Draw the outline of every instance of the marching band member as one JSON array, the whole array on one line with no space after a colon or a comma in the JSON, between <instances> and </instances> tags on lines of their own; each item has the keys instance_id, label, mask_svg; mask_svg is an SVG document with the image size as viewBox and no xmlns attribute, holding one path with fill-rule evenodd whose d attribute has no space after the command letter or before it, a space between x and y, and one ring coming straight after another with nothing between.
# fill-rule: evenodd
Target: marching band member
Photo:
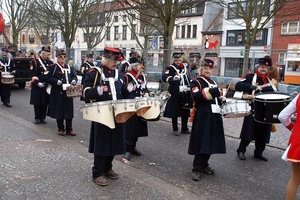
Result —
<instances>
[{"instance_id":1,"label":"marching band member","mask_svg":"<svg viewBox=\"0 0 300 200\"><path fill-rule=\"evenodd\" d=\"M188 72L187 68L182 64L182 59L180 53L173 53L174 62L170 66L166 68L165 72L162 77L163 82L169 83L168 91L171 95L166 105L165 111L163 116L165 117L172 118L172 122L173 134L178 137L180 134L178 131L178 125L177 118L181 116L181 125L182 123L181 132L183 134L190 134L187 124L188 124L188 118L190 115L190 109L182 108L182 93L189 89L188 85L190 81L187 76Z\"/></svg>"},{"instance_id":2,"label":"marching band member","mask_svg":"<svg viewBox=\"0 0 300 200\"><path fill-rule=\"evenodd\" d=\"M207 59L203 61L203 63L199 69L200 75L192 80L190 87L191 87L191 91L192 97L194 101L194 107L192 111L191 120L193 122L192 127L189 144L188 150L188 154L194 155L193 166L192 172L191 179L195 181L200 181L200 173L214 174L215 173L213 169L209 167L208 161L212 154L221 153L226 153L225 139L222 116L219 104L220 105L226 101L226 98L222 96L216 83L210 79L214 61Z\"/></svg>"},{"instance_id":3,"label":"marching band member","mask_svg":"<svg viewBox=\"0 0 300 200\"><path fill-rule=\"evenodd\" d=\"M66 52L63 50L56 50L57 63L50 65L49 71L44 72L43 79L44 81L52 86L51 88L49 105L48 114L50 117L56 119L58 130L58 135L64 135L65 130L67 135L76 136L76 132L72 129L72 120L74 116L73 97L68 97L66 94L66 87L71 85L76 85L77 81L77 77L75 73L75 69L66 64ZM64 121L65 120L66 124L64 127Z\"/></svg>"},{"instance_id":4,"label":"marching band member","mask_svg":"<svg viewBox=\"0 0 300 200\"><path fill-rule=\"evenodd\" d=\"M2 54L0 60L0 67L1 73L6 72L8 72L13 75L17 72L16 71L12 58L11 60L11 54L9 53L7 48L2 48ZM11 88L11 84L5 84L0 81L0 85L1 101L2 101L4 106L8 107L12 107L10 104Z\"/></svg>"},{"instance_id":5,"label":"marching band member","mask_svg":"<svg viewBox=\"0 0 300 200\"><path fill-rule=\"evenodd\" d=\"M92 168L93 181L100 186L106 186L108 183L105 176L112 179L118 179L118 174L112 170L112 162L115 155L125 154L125 136L123 123L115 123L115 128L112 129L102 124L95 122L91 122L90 140L89 147L89 152L94 154L94 165ZM105 47L101 68L97 67L92 68L87 72L83 90L83 97L93 102L98 102L112 100L122 99L129 94L123 80L124 76L117 71L116 66L121 59L121 51L118 49L110 47Z\"/></svg>"},{"instance_id":6,"label":"marching band member","mask_svg":"<svg viewBox=\"0 0 300 200\"><path fill-rule=\"evenodd\" d=\"M149 92L146 86L146 79L143 73L144 67L144 61L141 56L138 56L130 58L130 64L127 71L124 76L125 76L125 82L127 86L127 90L129 91L129 99L134 99L140 97L149 97ZM126 144L126 148L125 159L129 161L132 154L136 156L141 156L140 152L136 150L136 144L138 140L138 137L144 137L148 136L147 122L140 117L135 114L125 122Z\"/></svg>"},{"instance_id":7,"label":"marching band member","mask_svg":"<svg viewBox=\"0 0 300 200\"><path fill-rule=\"evenodd\" d=\"M241 160L246 160L245 154L247 146L250 144L251 140L255 140L255 146L254 157L261 160L265 161L269 160L262 155L264 151L267 143L269 143L270 139L270 134L272 125L270 124L260 123L254 120L253 114L250 115L245 117L244 118L242 129L240 135L241 140L237 152L238 158ZM255 93L266 92L273 92L277 89L269 78L267 73L268 69L271 65L271 60L268 58L261 58L257 61L259 65L255 73L249 73L243 78L238 82L236 83L235 88L236 91L242 91L249 94ZM251 107L253 111L254 103L252 101Z\"/></svg>"},{"instance_id":8,"label":"marching band member","mask_svg":"<svg viewBox=\"0 0 300 200\"><path fill-rule=\"evenodd\" d=\"M299 187L300 183L300 125L299 120L300 120L299 116L296 120L296 123L292 122L291 120L291 116L300 112L300 99L298 94L292 101L289 105L286 106L280 113L278 117L278 118L284 126L292 132L289 139L288 143L288 147L285 152L281 159L283 159L291 163L292 169L291 176L286 188L286 200L295 200L297 195L297 191Z\"/></svg>"},{"instance_id":9,"label":"marching band member","mask_svg":"<svg viewBox=\"0 0 300 200\"><path fill-rule=\"evenodd\" d=\"M53 63L50 59L50 55L51 51L49 46L45 46L47 47L43 47L40 56L41 57L37 59L33 59L31 62L30 68L31 84L31 89L30 104L34 106L34 115L35 113L34 122L36 124L40 124L38 123L46 124L45 118L46 118L47 109L49 102L49 94L47 94L46 89L48 85L42 80L43 74L47 71L49 66L53 64Z\"/></svg>"},{"instance_id":10,"label":"marching band member","mask_svg":"<svg viewBox=\"0 0 300 200\"><path fill-rule=\"evenodd\" d=\"M93 54L88 54L86 58L86 60L81 66L80 72L82 76L81 83L81 85L84 85L85 77L86 79L86 74L89 69L93 67L95 67L93 60L93 56L94 58ZM88 103L88 100L87 102L82 96L81 95L80 100L85 101Z\"/></svg>"}]
</instances>

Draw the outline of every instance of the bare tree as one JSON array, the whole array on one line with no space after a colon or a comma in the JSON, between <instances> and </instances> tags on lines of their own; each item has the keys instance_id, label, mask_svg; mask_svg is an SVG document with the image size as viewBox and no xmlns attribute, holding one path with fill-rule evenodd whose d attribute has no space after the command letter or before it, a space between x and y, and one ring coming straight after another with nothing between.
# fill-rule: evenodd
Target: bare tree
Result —
<instances>
[{"instance_id":1,"label":"bare tree","mask_svg":"<svg viewBox=\"0 0 300 200\"><path fill-rule=\"evenodd\" d=\"M98 8L92 5L98 5L102 0L33 0L32 3L33 10L38 10L39 15L35 19L41 24L43 24L48 27L52 27L52 30L60 30L61 34L63 37L66 47L67 55L70 56L70 49L72 44L75 39L76 32L78 27L81 22L88 18L90 12L94 12L93 7L94 9ZM50 18L52 20L45 20Z\"/></svg>"},{"instance_id":2,"label":"bare tree","mask_svg":"<svg viewBox=\"0 0 300 200\"><path fill-rule=\"evenodd\" d=\"M30 0L11 0L9 1L3 1L2 10L8 18L11 25L11 35L7 35L7 33L3 31L3 35L8 44L13 47L14 51L17 51L19 46L17 45L19 45L18 41L21 30L23 30L28 24L31 19L31 18L28 14L27 10L30 4Z\"/></svg>"},{"instance_id":3,"label":"bare tree","mask_svg":"<svg viewBox=\"0 0 300 200\"><path fill-rule=\"evenodd\" d=\"M161 33L164 39L164 62L162 70L162 73L164 73L166 66L170 64L172 37L175 25L175 19L180 15L181 11L189 9L192 7L200 5L206 2L201 0L200 1L190 0L164 0L160 1L146 0L119 0L120 4L125 7L129 7L136 10L140 13L142 22L149 25L153 26L150 19L158 19L163 28L161 29L159 23L156 27L156 30ZM166 90L168 85L163 84L161 89Z\"/></svg>"},{"instance_id":4,"label":"bare tree","mask_svg":"<svg viewBox=\"0 0 300 200\"><path fill-rule=\"evenodd\" d=\"M243 61L242 75L246 74L248 68L249 62L249 57L250 49L256 37L263 29L268 28L274 26L273 19L275 15L287 5L288 0L247 0L249 1L241 0L233 0L229 1L225 0L212 0L212 2L218 4L227 10L228 14L228 18L227 20L231 21L237 25L245 28L246 30L245 44L244 63Z\"/></svg>"}]
</instances>

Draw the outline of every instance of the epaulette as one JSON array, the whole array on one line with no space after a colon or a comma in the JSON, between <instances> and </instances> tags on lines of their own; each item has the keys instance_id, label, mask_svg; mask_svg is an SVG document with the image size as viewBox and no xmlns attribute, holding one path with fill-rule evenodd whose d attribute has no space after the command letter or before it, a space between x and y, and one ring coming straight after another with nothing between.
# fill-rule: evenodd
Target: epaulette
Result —
<instances>
[{"instance_id":1,"label":"epaulette","mask_svg":"<svg viewBox=\"0 0 300 200\"><path fill-rule=\"evenodd\" d=\"M97 72L96 71L98 70L94 68L90 68L87 73Z\"/></svg>"},{"instance_id":2,"label":"epaulette","mask_svg":"<svg viewBox=\"0 0 300 200\"><path fill-rule=\"evenodd\" d=\"M57 64L53 63L49 65L50 67L57 66L55 65Z\"/></svg>"}]
</instances>

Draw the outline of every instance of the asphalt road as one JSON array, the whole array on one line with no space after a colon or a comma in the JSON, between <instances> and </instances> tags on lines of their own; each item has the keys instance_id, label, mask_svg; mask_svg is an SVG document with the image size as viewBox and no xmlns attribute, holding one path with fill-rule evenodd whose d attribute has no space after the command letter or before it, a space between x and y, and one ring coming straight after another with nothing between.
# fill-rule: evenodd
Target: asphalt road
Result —
<instances>
[{"instance_id":1,"label":"asphalt road","mask_svg":"<svg viewBox=\"0 0 300 200\"><path fill-rule=\"evenodd\" d=\"M74 163L66 159L71 165L75 165L84 175L83 179L87 188L77 187L76 178L72 182L68 189L68 179L62 179L68 170L57 173L49 174L61 182L66 182L63 188L52 186L56 189L66 191L58 199L69 199L68 196L75 196L75 199L187 199L236 200L243 199L280 200L285 198L285 188L290 175L290 164L280 159L285 147L289 133L279 123L277 135L273 136L271 145L265 150L265 156L269 158L268 162L259 161L253 158L254 144L249 145L246 155L248 161L240 161L235 154L239 141L237 137L241 126L242 118L224 119L224 124L226 137L227 153L223 154L212 155L209 164L216 172L215 176L203 174L199 183L190 179L193 157L187 154L189 135L182 135L178 137L171 134L171 125L168 119L148 123L149 136L139 139L137 148L144 154L140 157L133 157L129 164L120 163L121 156L115 156L114 165L122 177L105 188L95 186L91 179L91 166L91 162ZM77 156L76 152L87 151L89 136L90 122L82 119L79 107L84 103L75 98L75 117L73 121L73 128L78 133L76 137L67 136L63 137L57 135L56 121L48 117L46 125L33 125L33 108L29 103L30 88L20 89L16 87L12 90L11 104L13 108L6 108L0 104L0 109L19 119L30 126L35 135L43 131L56 140L68 143L64 149L57 148L53 151L65 153L68 158L67 150L70 148L70 157ZM14 130L22 125L16 120L4 120L7 125L4 130ZM90 161L93 155L80 153L80 155ZM24 184L17 193L21 194L28 189ZM32 131L25 132L22 137L31 137ZM0 192L1 199L14 199L7 196ZM48 172L52 168L51 163L45 167ZM39 198L25 198L21 195L19 199L41 199ZM32 150L40 153L38 147ZM94 197L99 192L102 196ZM283 136L278 141L278 135ZM5 191L11 185L7 184ZM48 198L53 200L50 193ZM6 169L2 163L2 170ZM76 195L80 191L81 197ZM18 132L23 132L19 127ZM300 199L299 191L297 198Z\"/></svg>"}]
</instances>

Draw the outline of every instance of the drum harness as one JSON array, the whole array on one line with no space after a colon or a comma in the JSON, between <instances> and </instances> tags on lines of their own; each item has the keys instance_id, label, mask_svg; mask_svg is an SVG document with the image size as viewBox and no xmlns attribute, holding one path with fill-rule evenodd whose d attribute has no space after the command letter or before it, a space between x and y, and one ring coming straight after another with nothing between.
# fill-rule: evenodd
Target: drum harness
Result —
<instances>
[{"instance_id":1,"label":"drum harness","mask_svg":"<svg viewBox=\"0 0 300 200\"><path fill-rule=\"evenodd\" d=\"M141 89L140 93L142 93L140 95L144 96L144 93L142 91L147 88L146 87L147 82L144 74L142 74L144 82L145 83L139 84L135 77L131 74L127 72L126 74L130 76L131 76L131 77L135 83L137 87Z\"/></svg>"},{"instance_id":2,"label":"drum harness","mask_svg":"<svg viewBox=\"0 0 300 200\"><path fill-rule=\"evenodd\" d=\"M8 63L7 64L3 64L0 60L0 66L1 64L4 68L4 72L7 72L8 68L7 70L7 67L10 66L11 59L9 57L8 59Z\"/></svg>"},{"instance_id":3,"label":"drum harness","mask_svg":"<svg viewBox=\"0 0 300 200\"><path fill-rule=\"evenodd\" d=\"M269 83L267 85L272 87L272 89L276 92L278 92L276 87L272 81L268 78L267 79ZM257 74L254 74L252 81L252 85L257 86L257 82L256 84L257 78ZM252 92L255 93L255 90Z\"/></svg>"},{"instance_id":4,"label":"drum harness","mask_svg":"<svg viewBox=\"0 0 300 200\"><path fill-rule=\"evenodd\" d=\"M59 63L56 63L56 64L61 70L65 75L66 79L67 84L66 82L65 86L69 86L70 84L69 83L68 74L69 74L71 70L70 71L70 67L67 63L68 68L66 69L65 70L62 66L61 67ZM64 90L66 90L66 87L63 87Z\"/></svg>"},{"instance_id":5,"label":"drum harness","mask_svg":"<svg viewBox=\"0 0 300 200\"><path fill-rule=\"evenodd\" d=\"M184 70L180 73L178 69L175 66L171 65L170 65L173 69L174 67L174 69L180 77L179 91L182 92L190 91L190 84L186 74L187 69L184 65ZM185 86L185 81L186 79L188 84L186 85Z\"/></svg>"}]
</instances>

